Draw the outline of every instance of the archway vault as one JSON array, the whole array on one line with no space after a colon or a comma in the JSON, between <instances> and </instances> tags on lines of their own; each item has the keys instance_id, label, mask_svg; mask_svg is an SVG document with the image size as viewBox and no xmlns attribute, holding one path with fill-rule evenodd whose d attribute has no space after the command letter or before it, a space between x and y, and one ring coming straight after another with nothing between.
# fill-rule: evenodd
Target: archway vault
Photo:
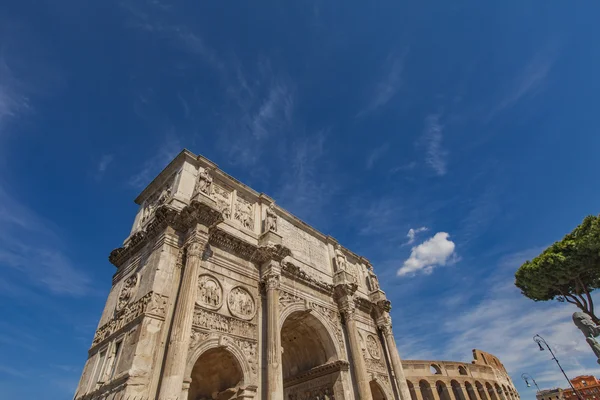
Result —
<instances>
[{"instance_id":1,"label":"archway vault","mask_svg":"<svg viewBox=\"0 0 600 400\"><path fill-rule=\"evenodd\" d=\"M235 387L242 391L256 392L257 374L253 370L243 350L228 335L212 334L208 338L191 349L188 355L185 372L185 381L190 384L189 395L199 395L195 392L206 390L210 387L214 387L214 391L219 392ZM209 366L210 374L203 371L203 365ZM218 375L222 377L222 381L217 382ZM228 398L225 392L223 398ZM202 379L202 383L197 382Z\"/></svg>"},{"instance_id":2,"label":"archway vault","mask_svg":"<svg viewBox=\"0 0 600 400\"><path fill-rule=\"evenodd\" d=\"M334 338L331 326L320 314L299 304L288 307L281 315L281 345L283 350L282 359L282 370L284 382L289 379L309 371L317 367L339 360L339 346Z\"/></svg>"}]
</instances>

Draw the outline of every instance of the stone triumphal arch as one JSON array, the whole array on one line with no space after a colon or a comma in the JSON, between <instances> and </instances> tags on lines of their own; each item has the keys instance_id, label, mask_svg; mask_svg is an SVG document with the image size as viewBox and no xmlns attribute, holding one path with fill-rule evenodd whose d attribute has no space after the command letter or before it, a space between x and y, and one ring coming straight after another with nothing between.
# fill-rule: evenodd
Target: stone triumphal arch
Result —
<instances>
[{"instance_id":1,"label":"stone triumphal arch","mask_svg":"<svg viewBox=\"0 0 600 400\"><path fill-rule=\"evenodd\" d=\"M297 400L395 400L488 400L476 396L485 385L497 383L491 380L471 381L463 398L454 394L465 386L461 380L447 382L439 373L434 380L424 377L407 381L392 331L390 305L368 260L343 247L333 238L317 231L274 203L273 199L252 189L225 173L209 160L184 150L135 199L139 207L130 234L121 246L111 252L109 260L117 268L103 314L93 340L76 394L75 399L135 399L223 400L234 399Z\"/></svg>"}]
</instances>

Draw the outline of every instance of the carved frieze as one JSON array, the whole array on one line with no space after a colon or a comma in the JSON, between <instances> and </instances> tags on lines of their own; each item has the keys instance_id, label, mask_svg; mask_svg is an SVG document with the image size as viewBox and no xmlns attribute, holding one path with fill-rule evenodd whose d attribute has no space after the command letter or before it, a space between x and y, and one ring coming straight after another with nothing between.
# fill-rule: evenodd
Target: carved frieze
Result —
<instances>
[{"instance_id":1,"label":"carved frieze","mask_svg":"<svg viewBox=\"0 0 600 400\"><path fill-rule=\"evenodd\" d=\"M380 347L378 342L373 335L367 335L366 345L368 352L372 358L376 359L380 359L381 357L381 352Z\"/></svg>"},{"instance_id":2,"label":"carved frieze","mask_svg":"<svg viewBox=\"0 0 600 400\"><path fill-rule=\"evenodd\" d=\"M256 304L254 299L252 295L244 288L238 285L229 292L227 302L230 313L234 316L242 319L249 320L253 318L256 312Z\"/></svg>"},{"instance_id":3,"label":"carved frieze","mask_svg":"<svg viewBox=\"0 0 600 400\"><path fill-rule=\"evenodd\" d=\"M235 318L222 315L209 311L197 307L194 312L193 321L193 325L197 328L204 329L210 331L222 332L251 339L257 339L257 325L253 323Z\"/></svg>"},{"instance_id":4,"label":"carved frieze","mask_svg":"<svg viewBox=\"0 0 600 400\"><path fill-rule=\"evenodd\" d=\"M125 306L121 312L115 315L113 319L99 328L95 335L92 343L92 347L102 342L125 327L127 325L139 317L145 314L161 318L165 316L167 301L167 297L153 292L150 292L138 300Z\"/></svg>"},{"instance_id":5,"label":"carved frieze","mask_svg":"<svg viewBox=\"0 0 600 400\"><path fill-rule=\"evenodd\" d=\"M200 275L198 283L198 293L196 303L200 306L213 310L217 310L221 308L223 301L223 290L220 283L215 277L208 275Z\"/></svg>"},{"instance_id":6,"label":"carved frieze","mask_svg":"<svg viewBox=\"0 0 600 400\"><path fill-rule=\"evenodd\" d=\"M134 273L125 280L117 300L117 304L115 309L115 313L120 313L133 297L137 289L139 280L139 275L136 273Z\"/></svg>"}]
</instances>

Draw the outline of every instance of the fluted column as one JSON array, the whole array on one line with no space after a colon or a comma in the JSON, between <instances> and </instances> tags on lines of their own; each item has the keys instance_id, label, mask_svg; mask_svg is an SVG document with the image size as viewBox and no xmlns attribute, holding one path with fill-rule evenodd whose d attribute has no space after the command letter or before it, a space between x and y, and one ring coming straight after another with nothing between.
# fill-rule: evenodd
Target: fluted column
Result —
<instances>
[{"instance_id":1,"label":"fluted column","mask_svg":"<svg viewBox=\"0 0 600 400\"><path fill-rule=\"evenodd\" d=\"M349 339L351 352L353 357L359 394L359 400L372 400L372 395L369 383L369 378L366 367L358 334L358 329L356 325L356 321L355 306L352 306L343 311L345 318ZM349 303L353 304L355 303L351 302Z\"/></svg>"},{"instance_id":2,"label":"fluted column","mask_svg":"<svg viewBox=\"0 0 600 400\"><path fill-rule=\"evenodd\" d=\"M177 299L167 351L160 390L159 399L164 400L178 399L182 393L185 368L191 333L198 281L199 271L202 260L202 254L208 240L208 232L196 231L194 236L187 248L187 255Z\"/></svg>"},{"instance_id":3,"label":"fluted column","mask_svg":"<svg viewBox=\"0 0 600 400\"><path fill-rule=\"evenodd\" d=\"M380 319L378 325L383 335L387 349L389 353L393 371L399 392L402 400L411 400L410 392L407 384L400 357L397 348L392 329L391 317L389 315L386 311Z\"/></svg>"},{"instance_id":4,"label":"fluted column","mask_svg":"<svg viewBox=\"0 0 600 400\"><path fill-rule=\"evenodd\" d=\"M278 270L275 266L271 266L263 278L266 292L267 308L267 400L283 400L283 381L281 359L282 354L281 343L281 337L279 327L279 296L280 274Z\"/></svg>"},{"instance_id":5,"label":"fluted column","mask_svg":"<svg viewBox=\"0 0 600 400\"><path fill-rule=\"evenodd\" d=\"M350 346L350 350L353 362L359 400L372 400L372 395L369 383L369 378L360 343L358 329L356 323L356 307L354 301L354 293L357 289L357 285L345 271L339 271L334 278L335 285L335 294L339 307L340 311L344 316Z\"/></svg>"}]
</instances>

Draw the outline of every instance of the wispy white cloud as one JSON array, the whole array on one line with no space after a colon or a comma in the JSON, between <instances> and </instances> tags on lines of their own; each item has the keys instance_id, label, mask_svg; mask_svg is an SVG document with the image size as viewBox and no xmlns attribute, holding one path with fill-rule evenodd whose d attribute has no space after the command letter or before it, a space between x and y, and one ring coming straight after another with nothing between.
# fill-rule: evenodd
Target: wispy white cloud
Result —
<instances>
[{"instance_id":1,"label":"wispy white cloud","mask_svg":"<svg viewBox=\"0 0 600 400\"><path fill-rule=\"evenodd\" d=\"M114 159L114 155L112 154L104 154L100 159L100 160L97 165L96 170L94 175L96 180L100 180L109 166L113 161Z\"/></svg>"},{"instance_id":2,"label":"wispy white cloud","mask_svg":"<svg viewBox=\"0 0 600 400\"><path fill-rule=\"evenodd\" d=\"M276 197L282 206L287 208L300 217L313 222L319 221L323 224L322 211L339 189L336 181L328 173L323 164L323 158L325 154L325 146L328 134L327 129L312 134L302 136L290 142L288 150L291 155L287 161L287 165L282 173L283 182L280 188L276 193Z\"/></svg>"},{"instance_id":3,"label":"wispy white cloud","mask_svg":"<svg viewBox=\"0 0 600 400\"><path fill-rule=\"evenodd\" d=\"M3 135L5 131L5 126L9 120L16 118L21 113L30 108L28 97L19 89L20 84L12 69L10 68L6 59L0 54L0 135Z\"/></svg>"},{"instance_id":4,"label":"wispy white cloud","mask_svg":"<svg viewBox=\"0 0 600 400\"><path fill-rule=\"evenodd\" d=\"M408 240L405 244L405 245L409 245L413 243L414 243L415 240L418 233L424 232L428 230L428 228L426 227L420 227L415 229L411 228L409 230L406 236L407 236Z\"/></svg>"},{"instance_id":5,"label":"wispy white cloud","mask_svg":"<svg viewBox=\"0 0 600 400\"><path fill-rule=\"evenodd\" d=\"M431 273L436 266L444 266L456 260L455 247L455 243L449 239L449 234L445 232L438 232L432 237L417 246L413 247L409 258L405 261L403 265L397 272L397 276L402 276L414 274L421 271L427 274Z\"/></svg>"},{"instance_id":6,"label":"wispy white cloud","mask_svg":"<svg viewBox=\"0 0 600 400\"><path fill-rule=\"evenodd\" d=\"M368 103L357 115L358 118L369 114L386 105L398 92L402 84L402 74L406 57L409 49L405 49L400 55L394 54L390 54L384 65L380 75L370 94Z\"/></svg>"},{"instance_id":7,"label":"wispy white cloud","mask_svg":"<svg viewBox=\"0 0 600 400\"><path fill-rule=\"evenodd\" d=\"M489 120L499 113L515 105L522 100L533 97L542 90L545 83L559 54L559 48L555 45L549 45L536 52L515 77L512 82L505 86L505 90L497 104L491 111L487 119Z\"/></svg>"},{"instance_id":8,"label":"wispy white cloud","mask_svg":"<svg viewBox=\"0 0 600 400\"><path fill-rule=\"evenodd\" d=\"M74 266L68 256L60 250L61 245L59 237L55 233L58 229L51 223L46 221L24 206L0 186L0 268L8 268L21 274L30 282L55 294L77 296L83 296L91 293L91 279L82 269Z\"/></svg>"},{"instance_id":9,"label":"wispy white cloud","mask_svg":"<svg viewBox=\"0 0 600 400\"><path fill-rule=\"evenodd\" d=\"M368 170L372 169L376 162L381 159L388 150L390 145L386 143L372 150L369 154L366 161L366 167Z\"/></svg>"},{"instance_id":10,"label":"wispy white cloud","mask_svg":"<svg viewBox=\"0 0 600 400\"><path fill-rule=\"evenodd\" d=\"M426 150L426 154L425 163L439 176L444 176L447 172L447 159L448 151L442 146L444 126L440 122L441 115L437 114L432 114L427 117L425 122L426 126L423 136L423 140Z\"/></svg>"},{"instance_id":11,"label":"wispy white cloud","mask_svg":"<svg viewBox=\"0 0 600 400\"><path fill-rule=\"evenodd\" d=\"M136 173L130 177L128 181L129 185L137 189L141 189L148 185L161 170L183 149L180 142L179 138L169 131L164 141L154 155L144 162L141 169Z\"/></svg>"}]
</instances>

